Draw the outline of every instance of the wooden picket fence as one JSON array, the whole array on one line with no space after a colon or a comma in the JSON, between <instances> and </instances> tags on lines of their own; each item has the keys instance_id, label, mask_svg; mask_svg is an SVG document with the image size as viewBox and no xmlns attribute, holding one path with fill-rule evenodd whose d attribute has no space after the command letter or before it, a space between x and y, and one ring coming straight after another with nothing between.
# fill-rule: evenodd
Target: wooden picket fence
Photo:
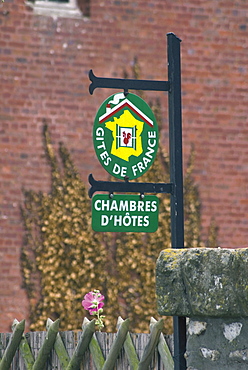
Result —
<instances>
[{"instance_id":1,"label":"wooden picket fence","mask_svg":"<svg viewBox=\"0 0 248 370\"><path fill-rule=\"evenodd\" d=\"M174 362L171 354L172 342L172 336L166 336L167 341L162 333L163 325L163 319L157 321L151 317L150 328L150 334L137 334L129 332L129 320L118 319L117 325L118 333L113 333L95 332L95 320L90 321L85 318L82 328L84 330L77 332L71 331L63 332L59 332L59 320L54 321L47 319L47 332L31 332L24 335L25 324L24 320L20 322L14 319L13 328L13 333L4 334L0 332L0 370L49 370L53 369L62 370L174 370Z\"/></svg>"}]
</instances>

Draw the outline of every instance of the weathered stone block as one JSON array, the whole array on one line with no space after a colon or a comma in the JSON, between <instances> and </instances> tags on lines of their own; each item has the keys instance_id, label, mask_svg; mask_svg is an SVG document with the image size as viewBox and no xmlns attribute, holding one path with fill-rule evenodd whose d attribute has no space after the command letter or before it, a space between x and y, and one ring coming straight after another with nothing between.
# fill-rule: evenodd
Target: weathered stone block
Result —
<instances>
[{"instance_id":1,"label":"weathered stone block","mask_svg":"<svg viewBox=\"0 0 248 370\"><path fill-rule=\"evenodd\" d=\"M223 318L204 318L190 318L188 325L187 346L187 350L185 355L187 363L187 369L202 370L248 370L248 348L247 341L248 319L240 318L231 319Z\"/></svg>"},{"instance_id":2,"label":"weathered stone block","mask_svg":"<svg viewBox=\"0 0 248 370\"><path fill-rule=\"evenodd\" d=\"M167 249L161 252L157 262L156 273L156 289L158 306L158 310L161 315L186 316L191 317L195 316L222 317L248 317L248 249L220 249L199 248L195 249Z\"/></svg>"}]
</instances>

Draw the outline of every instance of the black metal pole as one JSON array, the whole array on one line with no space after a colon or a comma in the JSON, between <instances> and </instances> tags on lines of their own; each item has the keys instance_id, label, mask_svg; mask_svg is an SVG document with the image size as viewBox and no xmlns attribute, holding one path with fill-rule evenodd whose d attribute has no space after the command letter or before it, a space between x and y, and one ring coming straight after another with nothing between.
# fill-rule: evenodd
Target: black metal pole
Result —
<instances>
[{"instance_id":1,"label":"black metal pole","mask_svg":"<svg viewBox=\"0 0 248 370\"><path fill-rule=\"evenodd\" d=\"M172 33L167 34L168 60L168 79L170 84L170 88L168 96L169 100L169 140L170 146L169 150L170 156L170 181L175 185L171 196L171 242L172 248L184 248L184 218L183 195L183 177L182 154L182 121L181 98L181 78L180 55L180 44L181 40ZM174 370L186 370L186 362L184 355L186 348L186 319L183 317L173 317L174 329Z\"/></svg>"},{"instance_id":2,"label":"black metal pole","mask_svg":"<svg viewBox=\"0 0 248 370\"><path fill-rule=\"evenodd\" d=\"M170 179L170 184L164 184L170 187L169 191L171 194L171 242L172 248L184 248L184 218L183 195L183 181L182 158L182 122L181 99L181 78L180 55L180 44L181 40L172 33L167 34L168 62L168 81L146 81L105 78L96 77L91 70L88 76L92 82L89 88L91 95L96 87L105 88L122 88L126 91L131 88L147 90L168 91L169 107L169 125ZM184 356L186 348L186 319L183 317L174 317L174 370L185 370L187 365ZM95 182L102 190L103 182ZM93 195L95 189L92 189L90 194ZM106 183L104 183L104 189L106 190ZM150 186L155 184L146 184Z\"/></svg>"}]
</instances>

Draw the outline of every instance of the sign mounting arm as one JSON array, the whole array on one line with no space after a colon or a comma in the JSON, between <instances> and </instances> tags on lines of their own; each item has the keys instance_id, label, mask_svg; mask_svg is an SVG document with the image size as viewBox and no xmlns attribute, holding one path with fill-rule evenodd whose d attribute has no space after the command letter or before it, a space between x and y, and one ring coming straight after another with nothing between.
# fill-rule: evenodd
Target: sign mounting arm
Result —
<instances>
[{"instance_id":1,"label":"sign mounting arm","mask_svg":"<svg viewBox=\"0 0 248 370\"><path fill-rule=\"evenodd\" d=\"M101 181L96 181L91 173L89 176L89 183L91 184L91 188L89 190L89 197L92 198L93 194L98 191L106 191L110 193L116 192L131 193L143 193L141 194L148 193L162 193L173 194L173 183L149 183L123 182Z\"/></svg>"},{"instance_id":2,"label":"sign mounting arm","mask_svg":"<svg viewBox=\"0 0 248 370\"><path fill-rule=\"evenodd\" d=\"M89 89L91 96L96 88L107 88L122 89L127 92L129 89L138 90L162 91L170 91L170 85L169 81L163 81L143 80L129 79L107 78L99 77L95 76L91 69L89 72L89 78L91 82Z\"/></svg>"}]
</instances>

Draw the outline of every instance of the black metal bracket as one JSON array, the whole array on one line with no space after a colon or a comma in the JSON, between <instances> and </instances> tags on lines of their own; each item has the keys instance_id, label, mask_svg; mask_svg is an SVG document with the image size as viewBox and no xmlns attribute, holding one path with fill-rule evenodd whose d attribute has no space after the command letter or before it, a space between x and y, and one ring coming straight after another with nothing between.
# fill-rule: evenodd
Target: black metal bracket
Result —
<instances>
[{"instance_id":1,"label":"black metal bracket","mask_svg":"<svg viewBox=\"0 0 248 370\"><path fill-rule=\"evenodd\" d=\"M173 183L150 183L124 182L100 181L95 180L92 174L90 174L88 179L91 186L89 190L89 197L92 198L93 194L98 191L105 191L111 193L115 192L126 193L142 193L140 194L149 193L163 193L172 194L173 190Z\"/></svg>"},{"instance_id":2,"label":"black metal bracket","mask_svg":"<svg viewBox=\"0 0 248 370\"><path fill-rule=\"evenodd\" d=\"M139 80L131 79L105 78L101 77L96 77L91 69L89 72L89 78L92 82L89 86L89 91L91 96L96 88L111 88L122 89L127 92L129 89L140 90L163 91L170 91L170 83L167 81Z\"/></svg>"}]
</instances>

